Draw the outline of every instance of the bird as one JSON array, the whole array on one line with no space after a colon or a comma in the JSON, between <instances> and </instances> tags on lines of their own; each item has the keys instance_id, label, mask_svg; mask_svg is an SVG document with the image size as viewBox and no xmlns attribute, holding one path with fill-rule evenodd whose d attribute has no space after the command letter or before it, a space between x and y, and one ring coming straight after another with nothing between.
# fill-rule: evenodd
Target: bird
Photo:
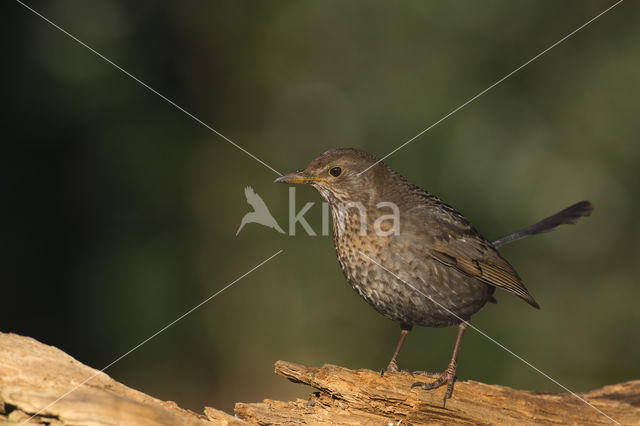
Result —
<instances>
[{"instance_id":1,"label":"bird","mask_svg":"<svg viewBox=\"0 0 640 426\"><path fill-rule=\"evenodd\" d=\"M439 328L458 325L458 332L451 360L445 370L439 373L417 372L436 380L429 382L416 382L411 386L428 390L446 386L442 407L452 395L456 378L457 361L462 339L471 317L488 302L495 303L494 292L498 289L515 294L536 309L540 308L514 268L497 250L503 245L538 233L551 231L563 224L576 223L581 217L590 215L594 207L590 201L581 201L530 226L492 241L481 235L467 218L433 194L418 187L369 153L353 148L337 148L320 154L306 168L280 176L275 183L306 184L315 188L329 205L332 215L334 244L339 265L347 280L356 292L379 313L400 325L400 337L387 368L381 372L400 372L397 359L409 331L415 326Z\"/></svg>"},{"instance_id":2,"label":"bird","mask_svg":"<svg viewBox=\"0 0 640 426\"><path fill-rule=\"evenodd\" d=\"M284 232L271 214L265 203L259 195L254 191L252 187L249 186L245 188L245 196L249 205L255 210L244 215L242 219L239 227L236 233L236 237L243 227L248 223L258 223L276 230L279 232L284 234Z\"/></svg>"}]
</instances>

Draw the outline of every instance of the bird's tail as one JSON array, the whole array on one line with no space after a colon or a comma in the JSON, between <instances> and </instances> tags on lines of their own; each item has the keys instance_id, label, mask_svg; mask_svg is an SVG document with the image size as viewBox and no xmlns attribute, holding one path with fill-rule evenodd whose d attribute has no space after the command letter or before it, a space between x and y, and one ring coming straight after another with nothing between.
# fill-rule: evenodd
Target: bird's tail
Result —
<instances>
[{"instance_id":1,"label":"bird's tail","mask_svg":"<svg viewBox=\"0 0 640 426\"><path fill-rule=\"evenodd\" d=\"M521 239L531 235L555 230L559 226L563 224L575 224L581 217L590 215L594 208L593 204L588 201L582 201L568 207L563 210L532 225L497 239L492 244L497 248L507 243Z\"/></svg>"}]
</instances>

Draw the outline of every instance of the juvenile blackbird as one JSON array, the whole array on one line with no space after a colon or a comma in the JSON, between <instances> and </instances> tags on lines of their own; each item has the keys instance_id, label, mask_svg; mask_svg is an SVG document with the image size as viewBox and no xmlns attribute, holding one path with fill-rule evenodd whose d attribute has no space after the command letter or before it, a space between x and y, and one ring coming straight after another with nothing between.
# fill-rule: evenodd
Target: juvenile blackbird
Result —
<instances>
[{"instance_id":1,"label":"juvenile blackbird","mask_svg":"<svg viewBox=\"0 0 640 426\"><path fill-rule=\"evenodd\" d=\"M576 222L580 217L589 215L594 208L590 202L582 201L528 227L491 242L481 235L464 216L432 194L412 184L399 174L366 152L349 148L341 148L325 152L315 159L304 169L278 177L275 182L308 184L317 189L330 206L333 219L333 239L341 269L354 290L382 315L400 324L401 336L386 371L398 371L397 358L407 334L413 326L444 327L459 324L459 330L451 361L445 372L425 375L437 379L431 383L418 382L413 384L429 390L448 384L443 403L451 396L456 378L457 356L468 320L489 301L495 302L494 289L499 288L515 294L534 307L540 309L514 269L496 250L501 245L531 235L552 230L562 224Z\"/></svg>"}]
</instances>

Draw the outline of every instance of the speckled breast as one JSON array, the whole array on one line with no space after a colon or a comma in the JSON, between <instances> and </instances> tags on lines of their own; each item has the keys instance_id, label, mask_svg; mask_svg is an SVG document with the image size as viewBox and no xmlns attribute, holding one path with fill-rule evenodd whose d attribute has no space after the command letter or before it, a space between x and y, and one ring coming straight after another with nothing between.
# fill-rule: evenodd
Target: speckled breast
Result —
<instances>
[{"instance_id":1,"label":"speckled breast","mask_svg":"<svg viewBox=\"0 0 640 426\"><path fill-rule=\"evenodd\" d=\"M398 323L413 326L443 327L457 324L468 319L489 300L494 291L493 287L441 263L429 256L425 240L419 235L397 235L379 236L374 232L371 219L363 234L358 216L345 214L338 209L332 209L333 217L334 241L337 257L343 273L356 292L381 314Z\"/></svg>"}]
</instances>

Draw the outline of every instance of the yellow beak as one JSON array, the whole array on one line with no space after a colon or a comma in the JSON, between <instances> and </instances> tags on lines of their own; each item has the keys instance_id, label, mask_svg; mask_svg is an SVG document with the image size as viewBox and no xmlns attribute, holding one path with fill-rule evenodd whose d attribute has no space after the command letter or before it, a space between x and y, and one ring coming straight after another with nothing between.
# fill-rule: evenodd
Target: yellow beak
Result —
<instances>
[{"instance_id":1,"label":"yellow beak","mask_svg":"<svg viewBox=\"0 0 640 426\"><path fill-rule=\"evenodd\" d=\"M311 177L304 175L302 171L298 171L294 172L288 173L277 178L274 182L279 183L302 184L306 184L311 183L317 181L326 181L326 179L322 178L315 177Z\"/></svg>"}]
</instances>

